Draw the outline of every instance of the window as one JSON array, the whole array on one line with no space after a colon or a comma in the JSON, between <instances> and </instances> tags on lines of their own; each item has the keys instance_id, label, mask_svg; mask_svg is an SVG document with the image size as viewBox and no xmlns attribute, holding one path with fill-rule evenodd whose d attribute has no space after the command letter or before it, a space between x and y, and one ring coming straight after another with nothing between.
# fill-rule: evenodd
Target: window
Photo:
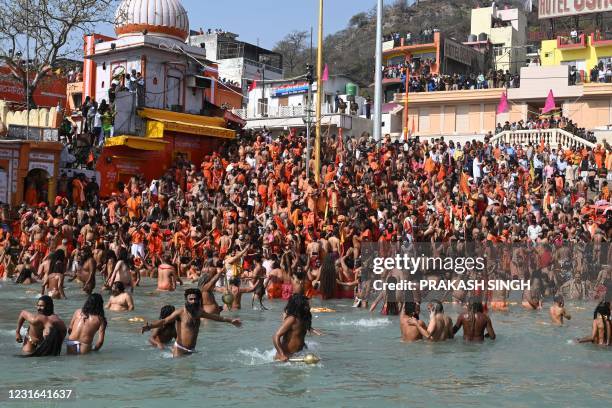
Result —
<instances>
[{"instance_id":1,"label":"window","mask_svg":"<svg viewBox=\"0 0 612 408\"><path fill-rule=\"evenodd\" d=\"M260 116L267 116L268 112L268 99L266 98L262 98L258 99L258 109Z\"/></svg>"},{"instance_id":2,"label":"window","mask_svg":"<svg viewBox=\"0 0 612 408\"><path fill-rule=\"evenodd\" d=\"M503 44L494 44L493 47L493 54L495 57L499 57L503 55L504 51L504 48Z\"/></svg>"}]
</instances>

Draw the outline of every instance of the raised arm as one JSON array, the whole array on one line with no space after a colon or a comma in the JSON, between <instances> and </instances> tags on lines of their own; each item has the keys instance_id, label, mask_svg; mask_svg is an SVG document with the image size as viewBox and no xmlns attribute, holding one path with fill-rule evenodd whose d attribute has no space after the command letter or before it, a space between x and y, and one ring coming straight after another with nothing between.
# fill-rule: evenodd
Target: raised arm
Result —
<instances>
[{"instance_id":1,"label":"raised arm","mask_svg":"<svg viewBox=\"0 0 612 408\"><path fill-rule=\"evenodd\" d=\"M22 327L26 320L29 324L35 324L37 321L37 316L27 311L23 310L19 315L17 323L16 332L16 340L18 343L22 343L23 341L22 337L20 333Z\"/></svg>"},{"instance_id":2,"label":"raised arm","mask_svg":"<svg viewBox=\"0 0 612 408\"><path fill-rule=\"evenodd\" d=\"M105 338L105 332L107 325L107 323L105 319L101 324L99 329L98 332L98 339L95 346L94 345L93 351L99 351L103 345Z\"/></svg>"},{"instance_id":3,"label":"raised arm","mask_svg":"<svg viewBox=\"0 0 612 408\"><path fill-rule=\"evenodd\" d=\"M179 309L174 311L173 313L164 319L158 320L151 323L147 322L141 329L141 334L154 328L159 328L175 322L180 318L183 309Z\"/></svg>"},{"instance_id":4,"label":"raised arm","mask_svg":"<svg viewBox=\"0 0 612 408\"><path fill-rule=\"evenodd\" d=\"M216 314L210 314L202 311L200 319L207 319L216 321L220 322L229 323L235 326L236 327L240 327L242 324L240 320L241 319L234 319L226 318Z\"/></svg>"}]
</instances>

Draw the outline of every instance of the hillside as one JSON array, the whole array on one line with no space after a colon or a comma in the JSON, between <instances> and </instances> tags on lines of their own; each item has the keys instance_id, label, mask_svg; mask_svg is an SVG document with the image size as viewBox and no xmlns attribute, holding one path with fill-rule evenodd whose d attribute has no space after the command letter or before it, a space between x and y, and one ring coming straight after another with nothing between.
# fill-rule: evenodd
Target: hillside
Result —
<instances>
[{"instance_id":1,"label":"hillside","mask_svg":"<svg viewBox=\"0 0 612 408\"><path fill-rule=\"evenodd\" d=\"M409 31L417 33L426 28L437 28L448 36L453 37L460 41L465 41L469 33L471 9L491 4L480 0L429 0L408 6L406 0L398 0L393 3L385 6L383 25L383 35L395 32L405 33ZM374 9L355 14L350 18L346 28L326 37L324 44L325 62L329 65L330 73L348 75L362 85L372 84L375 61L376 14ZM291 65L285 67L287 77L303 74L305 65L309 57L309 51L305 48L307 41L305 35L300 52L296 48L298 44L295 40L292 44L280 41L275 50L285 55L285 63L290 59ZM516 4L521 4L522 0L511 0L504 3L512 7Z\"/></svg>"}]
</instances>

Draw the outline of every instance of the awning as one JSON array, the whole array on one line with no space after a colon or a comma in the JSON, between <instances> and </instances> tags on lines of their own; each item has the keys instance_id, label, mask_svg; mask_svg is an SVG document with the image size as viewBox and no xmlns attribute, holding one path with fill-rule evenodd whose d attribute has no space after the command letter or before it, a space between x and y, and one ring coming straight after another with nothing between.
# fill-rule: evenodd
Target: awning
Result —
<instances>
[{"instance_id":1,"label":"awning","mask_svg":"<svg viewBox=\"0 0 612 408\"><path fill-rule=\"evenodd\" d=\"M172 131L196 135L233 139L237 136L235 131L225 128L225 119L218 117L203 116L163 110L149 108L145 108L138 111L139 116L150 120L148 122L157 122L153 125L147 125L147 129L155 129L154 132L147 132L147 138L158 138L163 137L163 130Z\"/></svg>"},{"instance_id":2,"label":"awning","mask_svg":"<svg viewBox=\"0 0 612 408\"><path fill-rule=\"evenodd\" d=\"M169 142L161 140L134 136L114 136L116 137L109 138L105 140L105 147L122 146L126 146L134 149L150 151L162 151Z\"/></svg>"},{"instance_id":3,"label":"awning","mask_svg":"<svg viewBox=\"0 0 612 408\"><path fill-rule=\"evenodd\" d=\"M403 106L397 103L384 103L382 106L382 113L385 114L387 113L396 114L403 110Z\"/></svg>"},{"instance_id":4,"label":"awning","mask_svg":"<svg viewBox=\"0 0 612 408\"><path fill-rule=\"evenodd\" d=\"M227 121L233 122L237 124L241 127L247 126L246 125L246 120L243 119L237 115L232 112L228 110L228 111L225 112L224 117Z\"/></svg>"}]
</instances>

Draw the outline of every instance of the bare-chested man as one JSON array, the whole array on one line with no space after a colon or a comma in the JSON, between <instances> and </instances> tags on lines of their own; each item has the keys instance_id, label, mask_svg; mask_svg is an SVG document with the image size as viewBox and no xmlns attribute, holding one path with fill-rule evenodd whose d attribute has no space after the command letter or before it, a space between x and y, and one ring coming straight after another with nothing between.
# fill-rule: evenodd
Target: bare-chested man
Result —
<instances>
[{"instance_id":1,"label":"bare-chested man","mask_svg":"<svg viewBox=\"0 0 612 408\"><path fill-rule=\"evenodd\" d=\"M456 334L463 326L463 339L467 341L484 341L485 336L495 341L496 336L490 319L483 311L483 307L482 303L478 301L474 301L468 305L468 309L467 313L460 314L453 329L453 334ZM484 334L486 328L487 334Z\"/></svg>"},{"instance_id":2,"label":"bare-chested man","mask_svg":"<svg viewBox=\"0 0 612 408\"><path fill-rule=\"evenodd\" d=\"M76 279L83 284L82 290L88 295L92 293L95 286L95 276L97 268L96 262L94 258L91 250L89 247L85 247L84 249L80 251L79 258L79 262L80 268L76 272L73 280Z\"/></svg>"},{"instance_id":3,"label":"bare-chested man","mask_svg":"<svg viewBox=\"0 0 612 408\"><path fill-rule=\"evenodd\" d=\"M443 341L454 338L452 319L448 316L444 314L443 306L441 302L437 301L433 301L428 307L430 314L430 320L426 329L423 328L422 322L412 317L408 322L408 323L417 327L421 335L425 338L431 341Z\"/></svg>"},{"instance_id":4,"label":"bare-chested man","mask_svg":"<svg viewBox=\"0 0 612 408\"><path fill-rule=\"evenodd\" d=\"M222 275L223 269L220 264L220 261L215 261L211 257L203 268L198 282L198 287L202 294L202 299L203 309L206 313L213 314L220 314L224 307L218 305L214 295L215 285ZM218 262L218 267L213 266L215 262Z\"/></svg>"},{"instance_id":5,"label":"bare-chested man","mask_svg":"<svg viewBox=\"0 0 612 408\"><path fill-rule=\"evenodd\" d=\"M237 327L241 326L241 321L238 319L225 318L218 315L205 313L202 309L202 295L199 289L191 288L185 290L185 307L175 311L169 316L161 320L156 321L151 324L147 323L142 328L142 333L149 330L166 326L176 322L176 339L173 349L173 356L177 357L194 353L200 326L200 319L209 319L222 322L230 323Z\"/></svg>"},{"instance_id":6,"label":"bare-chested man","mask_svg":"<svg viewBox=\"0 0 612 408\"><path fill-rule=\"evenodd\" d=\"M88 296L82 308L75 311L72 317L69 329L69 337L66 342L67 350L67 354L86 354L92 351L99 351L104 343L107 322L104 313L104 305L102 295L95 293ZM92 343L97 332L98 338L94 347Z\"/></svg>"},{"instance_id":7,"label":"bare-chested man","mask_svg":"<svg viewBox=\"0 0 612 408\"><path fill-rule=\"evenodd\" d=\"M177 281L182 285L183 283L180 277L179 277L175 268L172 264L171 258L167 253L163 257L163 262L158 268L158 277L157 290L162 291L172 291L176 290L176 285Z\"/></svg>"},{"instance_id":8,"label":"bare-chested man","mask_svg":"<svg viewBox=\"0 0 612 408\"><path fill-rule=\"evenodd\" d=\"M594 312L591 335L577 340L580 343L592 343L597 345L606 346L612 345L612 323L610 320L610 302L602 301L597 306Z\"/></svg>"},{"instance_id":9,"label":"bare-chested man","mask_svg":"<svg viewBox=\"0 0 612 408\"><path fill-rule=\"evenodd\" d=\"M133 293L132 275L131 277L130 267L128 263L128 254L127 249L122 247L119 251L118 261L115 264L114 269L110 276L107 280L105 286L110 287L114 282L119 281L123 283L126 288L130 287Z\"/></svg>"},{"instance_id":10,"label":"bare-chested man","mask_svg":"<svg viewBox=\"0 0 612 408\"><path fill-rule=\"evenodd\" d=\"M130 311L134 310L134 304L132 296L130 293L125 291L125 287L122 282L118 281L113 283L111 287L111 296L106 306L106 308L112 311Z\"/></svg>"},{"instance_id":11,"label":"bare-chested man","mask_svg":"<svg viewBox=\"0 0 612 408\"><path fill-rule=\"evenodd\" d=\"M50 297L54 299L66 299L64 291L64 281L65 265L63 257L63 253L61 250L55 252L53 257L50 257L49 271L45 275L42 281L42 287L41 294L44 295L47 290Z\"/></svg>"},{"instance_id":12,"label":"bare-chested man","mask_svg":"<svg viewBox=\"0 0 612 408\"><path fill-rule=\"evenodd\" d=\"M549 312L551 319L554 324L561 325L563 324L563 319L565 318L569 320L572 318L567 312L564 306L564 300L563 296L554 296L553 303L549 310Z\"/></svg>"},{"instance_id":13,"label":"bare-chested man","mask_svg":"<svg viewBox=\"0 0 612 408\"><path fill-rule=\"evenodd\" d=\"M36 305L37 311L37 315L24 310L20 314L17 322L16 335L16 342L23 343L22 354L30 356L39 356L60 355L63 340L66 334L66 327L64 323L58 316L54 314L54 305L51 297L44 295L39 298ZM29 324L28 330L25 341L21 335L21 329L26 320Z\"/></svg>"},{"instance_id":14,"label":"bare-chested man","mask_svg":"<svg viewBox=\"0 0 612 408\"><path fill-rule=\"evenodd\" d=\"M409 302L405 302L403 312L400 317L400 328L403 342L413 342L424 338L420 331L427 331L427 326L419 318L419 305L416 303L411 301Z\"/></svg>"},{"instance_id":15,"label":"bare-chested man","mask_svg":"<svg viewBox=\"0 0 612 408\"><path fill-rule=\"evenodd\" d=\"M294 354L303 350L305 343L305 336L307 332L311 330L312 316L310 310L310 305L308 299L304 295L298 294L292 294L285 308L283 322L273 337L273 343L277 352L274 360L286 361Z\"/></svg>"}]
</instances>

